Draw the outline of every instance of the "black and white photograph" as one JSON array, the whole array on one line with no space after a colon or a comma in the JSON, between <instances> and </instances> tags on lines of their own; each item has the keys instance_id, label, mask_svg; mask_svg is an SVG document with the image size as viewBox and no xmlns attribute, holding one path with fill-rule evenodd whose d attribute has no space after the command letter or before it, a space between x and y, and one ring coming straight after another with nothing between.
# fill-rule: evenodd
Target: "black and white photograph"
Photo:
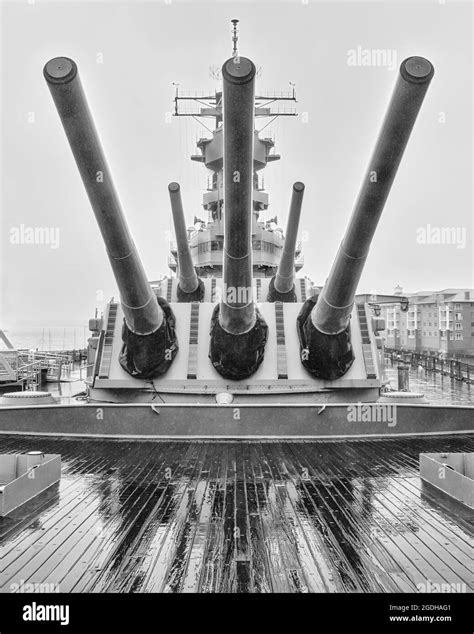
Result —
<instances>
[{"instance_id":1,"label":"black and white photograph","mask_svg":"<svg viewBox=\"0 0 474 634\"><path fill-rule=\"evenodd\" d=\"M51 632L436 632L473 634L471 595L474 590L474 494L473 3L469 0L0 0L0 633Z\"/></svg>"}]
</instances>

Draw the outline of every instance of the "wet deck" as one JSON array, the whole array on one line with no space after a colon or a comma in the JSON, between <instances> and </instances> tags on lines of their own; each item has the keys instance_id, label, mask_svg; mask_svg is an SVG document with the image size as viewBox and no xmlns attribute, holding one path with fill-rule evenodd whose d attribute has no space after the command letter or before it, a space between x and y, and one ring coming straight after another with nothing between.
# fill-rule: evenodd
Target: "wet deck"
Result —
<instances>
[{"instance_id":1,"label":"wet deck","mask_svg":"<svg viewBox=\"0 0 474 634\"><path fill-rule=\"evenodd\" d=\"M474 436L341 442L164 442L142 443L1 437L0 454L38 449L63 455L63 477L59 486L0 521L0 591L10 592L14 583L55 583L61 592L341 592L417 591L417 583L451 583L472 592L472 555L473 517L464 511L440 506L430 491L423 491L418 474L418 454L423 451L474 451Z\"/></svg>"}]
</instances>

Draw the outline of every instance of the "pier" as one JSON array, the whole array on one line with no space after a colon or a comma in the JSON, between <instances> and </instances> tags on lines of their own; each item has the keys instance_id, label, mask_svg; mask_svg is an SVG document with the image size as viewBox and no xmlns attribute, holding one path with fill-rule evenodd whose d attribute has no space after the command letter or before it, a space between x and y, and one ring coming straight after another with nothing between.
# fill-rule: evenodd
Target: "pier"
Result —
<instances>
[{"instance_id":1,"label":"pier","mask_svg":"<svg viewBox=\"0 0 474 634\"><path fill-rule=\"evenodd\" d=\"M391 349L385 349L385 357L393 364L399 362L407 363L414 367L422 367L425 371L439 373L458 381L462 381L470 384L474 383L474 365L454 358L447 359L431 354L427 351L420 352Z\"/></svg>"},{"instance_id":2,"label":"pier","mask_svg":"<svg viewBox=\"0 0 474 634\"><path fill-rule=\"evenodd\" d=\"M86 363L87 353L85 349L59 351L46 351L17 349L0 352L0 391L33 390L48 382L57 382L71 380L74 371L83 367Z\"/></svg>"}]
</instances>

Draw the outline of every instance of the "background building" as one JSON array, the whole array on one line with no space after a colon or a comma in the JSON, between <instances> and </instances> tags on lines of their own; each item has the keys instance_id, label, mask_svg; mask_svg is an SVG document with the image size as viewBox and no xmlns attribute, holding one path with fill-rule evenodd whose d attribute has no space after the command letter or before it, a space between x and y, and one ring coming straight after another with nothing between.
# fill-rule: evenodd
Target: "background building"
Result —
<instances>
[{"instance_id":1,"label":"background building","mask_svg":"<svg viewBox=\"0 0 474 634\"><path fill-rule=\"evenodd\" d=\"M403 294L409 299L408 310L403 310L399 302L381 304L381 316L385 318L386 328L382 335L385 340L385 346L389 348L401 348L417 351L428 351L436 353L444 353L448 356L474 356L474 289L445 289L437 292L429 291L422 291L411 294ZM402 289L397 287L394 294L402 296Z\"/></svg>"}]
</instances>

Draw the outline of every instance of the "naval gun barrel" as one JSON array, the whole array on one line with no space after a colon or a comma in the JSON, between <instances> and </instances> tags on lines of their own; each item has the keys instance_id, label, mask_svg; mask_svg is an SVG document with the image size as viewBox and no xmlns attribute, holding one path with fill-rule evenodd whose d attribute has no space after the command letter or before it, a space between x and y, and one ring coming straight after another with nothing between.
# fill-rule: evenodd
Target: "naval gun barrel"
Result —
<instances>
[{"instance_id":1,"label":"naval gun barrel","mask_svg":"<svg viewBox=\"0 0 474 634\"><path fill-rule=\"evenodd\" d=\"M250 59L235 56L226 61L222 67L223 87L224 199L224 232L223 287L222 298L213 315L211 331L210 357L214 366L224 377L238 380L252 375L262 361L267 334L267 326L257 310L253 300L252 257L251 239L252 234L254 122L256 67Z\"/></svg>"},{"instance_id":2,"label":"naval gun barrel","mask_svg":"<svg viewBox=\"0 0 474 634\"><path fill-rule=\"evenodd\" d=\"M178 289L178 300L186 302L195 301L202 301L204 286L197 276L194 266L187 238L187 233L180 188L178 183L172 181L168 186L176 238L177 242L179 278Z\"/></svg>"},{"instance_id":3,"label":"naval gun barrel","mask_svg":"<svg viewBox=\"0 0 474 634\"><path fill-rule=\"evenodd\" d=\"M156 331L162 323L163 315L147 279L141 262L126 223L123 211L119 200L81 83L75 61L60 57L51 60L44 66L44 75L49 87L102 235L120 293L124 314L128 327L136 334L146 335Z\"/></svg>"},{"instance_id":4,"label":"naval gun barrel","mask_svg":"<svg viewBox=\"0 0 474 634\"><path fill-rule=\"evenodd\" d=\"M243 57L233 57L225 63L222 70L224 109L223 121L224 155L224 250L223 273L224 288L230 292L223 293L220 309L219 322L226 331L235 334L242 334L249 331L255 325L255 307L252 299L252 271L251 224L253 184L254 114L255 77L256 69L251 61Z\"/></svg>"},{"instance_id":5,"label":"naval gun barrel","mask_svg":"<svg viewBox=\"0 0 474 634\"><path fill-rule=\"evenodd\" d=\"M395 88L372 155L346 232L325 285L311 313L312 332L307 332L309 339L313 339L314 358L307 366L316 376L333 379L343 375L353 362L349 331L349 322L356 291L374 234L413 127L434 72L433 65L423 57L409 57L402 62Z\"/></svg>"},{"instance_id":6,"label":"naval gun barrel","mask_svg":"<svg viewBox=\"0 0 474 634\"><path fill-rule=\"evenodd\" d=\"M142 264L127 226L123 211L119 200L81 83L75 61L65 57L58 57L46 62L43 72L55 104L102 235L119 290L125 322L122 335L124 344L120 359L122 365L131 375L142 378L150 378L161 374L166 371L177 351L174 327L174 317L167 303L156 297L148 281Z\"/></svg>"},{"instance_id":7,"label":"naval gun barrel","mask_svg":"<svg viewBox=\"0 0 474 634\"><path fill-rule=\"evenodd\" d=\"M289 216L288 218L283 251L275 277L271 279L267 301L296 302L296 296L294 288L295 270L295 254L297 237L305 185L301 182L295 182L293 185Z\"/></svg>"}]
</instances>

